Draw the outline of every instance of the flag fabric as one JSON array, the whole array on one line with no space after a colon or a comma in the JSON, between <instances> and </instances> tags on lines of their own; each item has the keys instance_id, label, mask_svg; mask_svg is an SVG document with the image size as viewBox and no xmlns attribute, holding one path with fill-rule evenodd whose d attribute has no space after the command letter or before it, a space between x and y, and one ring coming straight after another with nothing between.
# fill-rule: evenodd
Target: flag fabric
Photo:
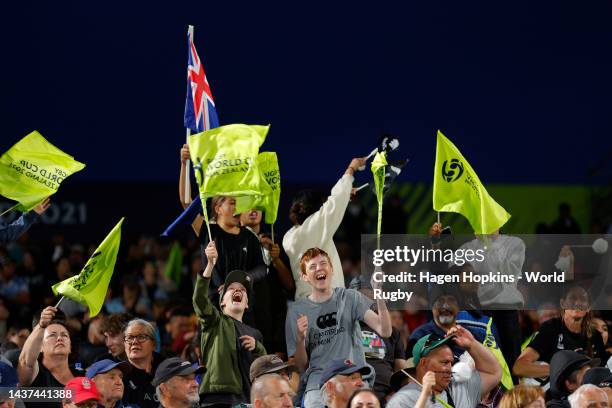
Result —
<instances>
[{"instance_id":1,"label":"flag fabric","mask_svg":"<svg viewBox=\"0 0 612 408\"><path fill-rule=\"evenodd\" d=\"M164 273L166 277L170 278L175 284L177 289L179 288L181 282L182 274L182 266L183 260L182 249L179 242L175 241L171 248L165 267Z\"/></svg>"},{"instance_id":2,"label":"flag fabric","mask_svg":"<svg viewBox=\"0 0 612 408\"><path fill-rule=\"evenodd\" d=\"M87 305L89 309L90 317L96 316L101 310L106 298L107 291L113 272L120 244L121 234L121 228L124 218L122 218L98 247L86 264L80 274L69 278L52 286L53 293L56 295L61 295L82 304Z\"/></svg>"},{"instance_id":3,"label":"flag fabric","mask_svg":"<svg viewBox=\"0 0 612 408\"><path fill-rule=\"evenodd\" d=\"M238 197L236 201L236 215L252 209L264 211L265 222L268 224L274 224L277 218L280 198L280 174L277 156L275 152L261 152L257 158L257 166L261 176L260 180L266 183L271 190L270 194L262 196L246 196Z\"/></svg>"},{"instance_id":4,"label":"flag fabric","mask_svg":"<svg viewBox=\"0 0 612 408\"><path fill-rule=\"evenodd\" d=\"M47 197L57 192L62 182L68 177L84 168L85 164L79 162L49 142L38 132L34 131L23 138L14 145L0 157L0 194L19 203L18 209L23 212L29 211L37 205Z\"/></svg>"},{"instance_id":5,"label":"flag fabric","mask_svg":"<svg viewBox=\"0 0 612 408\"><path fill-rule=\"evenodd\" d=\"M185 210L171 223L161 235L162 236L166 237L174 233L175 230L181 225L191 225L196 218L198 214L202 214L203 210L201 200L198 195Z\"/></svg>"},{"instance_id":6,"label":"flag fabric","mask_svg":"<svg viewBox=\"0 0 612 408\"><path fill-rule=\"evenodd\" d=\"M511 215L491 197L470 165L455 145L438 130L437 139L436 158L434 170L433 193L433 207L435 211L460 213L467 218L476 234L492 234L508 221Z\"/></svg>"},{"instance_id":7,"label":"flag fabric","mask_svg":"<svg viewBox=\"0 0 612 408\"><path fill-rule=\"evenodd\" d=\"M188 30L188 69L187 94L184 117L184 126L197 133L220 126L211 90L205 73L203 64L197 53L193 38L192 32Z\"/></svg>"},{"instance_id":8,"label":"flag fabric","mask_svg":"<svg viewBox=\"0 0 612 408\"><path fill-rule=\"evenodd\" d=\"M246 195L266 195L271 193L270 187L263 181L256 162L259 148L265 140L269 126L233 124L219 127L197 134L189 136L188 143L201 198L203 203L209 197L219 195L232 196L236 197Z\"/></svg>"},{"instance_id":9,"label":"flag fabric","mask_svg":"<svg viewBox=\"0 0 612 408\"><path fill-rule=\"evenodd\" d=\"M375 186L376 195L378 203L377 235L380 236L381 232L382 220L382 211L384 195L385 179L385 167L388 165L386 157L386 153L384 152L378 152L374 158L371 165L371 170L373 174Z\"/></svg>"},{"instance_id":10,"label":"flag fabric","mask_svg":"<svg viewBox=\"0 0 612 408\"><path fill-rule=\"evenodd\" d=\"M500 382L505 389L508 390L512 389L514 385L513 382L509 367L505 359L501 350L498 346L492 331L492 326L493 320L494 319L490 318L487 324L486 335L483 345L493 353L502 368L502 377Z\"/></svg>"}]
</instances>

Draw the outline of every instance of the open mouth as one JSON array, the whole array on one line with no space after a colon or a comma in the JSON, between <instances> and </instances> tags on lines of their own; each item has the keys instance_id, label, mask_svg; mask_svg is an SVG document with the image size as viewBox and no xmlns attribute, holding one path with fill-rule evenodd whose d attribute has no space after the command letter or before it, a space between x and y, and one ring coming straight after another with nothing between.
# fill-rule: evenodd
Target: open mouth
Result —
<instances>
[{"instance_id":1,"label":"open mouth","mask_svg":"<svg viewBox=\"0 0 612 408\"><path fill-rule=\"evenodd\" d=\"M241 292L237 292L237 291L232 294L232 302L240 303L242 300L243 296Z\"/></svg>"},{"instance_id":2,"label":"open mouth","mask_svg":"<svg viewBox=\"0 0 612 408\"><path fill-rule=\"evenodd\" d=\"M318 281L324 281L326 278L326 274L324 273L319 273L315 275L315 279Z\"/></svg>"}]
</instances>

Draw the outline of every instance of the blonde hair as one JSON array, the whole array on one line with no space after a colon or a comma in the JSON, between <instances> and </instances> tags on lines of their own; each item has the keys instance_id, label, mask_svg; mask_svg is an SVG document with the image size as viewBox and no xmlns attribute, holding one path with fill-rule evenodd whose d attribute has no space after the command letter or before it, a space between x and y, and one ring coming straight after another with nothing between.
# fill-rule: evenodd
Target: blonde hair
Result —
<instances>
[{"instance_id":1,"label":"blonde hair","mask_svg":"<svg viewBox=\"0 0 612 408\"><path fill-rule=\"evenodd\" d=\"M523 408L535 401L540 397L544 398L544 391L541 387L521 384L514 387L503 396L500 402L499 408Z\"/></svg>"}]
</instances>

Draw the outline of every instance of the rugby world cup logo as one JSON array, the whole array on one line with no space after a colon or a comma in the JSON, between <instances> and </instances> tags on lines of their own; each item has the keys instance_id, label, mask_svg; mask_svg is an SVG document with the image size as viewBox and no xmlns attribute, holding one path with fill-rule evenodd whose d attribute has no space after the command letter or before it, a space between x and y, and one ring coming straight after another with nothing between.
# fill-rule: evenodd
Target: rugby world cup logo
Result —
<instances>
[{"instance_id":1,"label":"rugby world cup logo","mask_svg":"<svg viewBox=\"0 0 612 408\"><path fill-rule=\"evenodd\" d=\"M443 162L442 171L442 175L445 180L450 183L455 181L459 179L463 174L464 170L464 166L462 162L457 159L451 159L450 162L447 160Z\"/></svg>"}]
</instances>

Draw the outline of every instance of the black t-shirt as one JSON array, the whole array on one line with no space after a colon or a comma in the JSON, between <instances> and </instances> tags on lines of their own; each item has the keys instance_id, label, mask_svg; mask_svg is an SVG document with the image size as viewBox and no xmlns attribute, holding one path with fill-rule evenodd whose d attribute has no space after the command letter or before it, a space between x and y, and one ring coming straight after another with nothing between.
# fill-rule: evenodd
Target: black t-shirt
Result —
<instances>
[{"instance_id":1,"label":"black t-shirt","mask_svg":"<svg viewBox=\"0 0 612 408\"><path fill-rule=\"evenodd\" d=\"M405 350L398 330L393 327L391 336L388 338L382 338L371 328L363 322L360 322L363 348L366 358L366 362L374 368L376 376L375 377L374 390L379 398L383 398L391 392L390 383L390 378L394 371L395 359L405 359Z\"/></svg>"},{"instance_id":2,"label":"black t-shirt","mask_svg":"<svg viewBox=\"0 0 612 408\"><path fill-rule=\"evenodd\" d=\"M539 353L539 361L550 362L553 354L560 350L582 350L587 354L589 349L589 342L592 349L592 358L600 358L604 365L607 360L607 354L604 347L601 334L594 329L590 341L578 333L574 333L568 330L561 318L553 318L543 323L540 328L537 334L529 345L529 346Z\"/></svg>"},{"instance_id":3,"label":"black t-shirt","mask_svg":"<svg viewBox=\"0 0 612 408\"><path fill-rule=\"evenodd\" d=\"M123 400L127 404L133 404L137 405L141 408L153 408L158 406L157 397L155 393L155 388L151 383L154 377L155 372L158 366L164 359L159 353L153 353L152 369L150 374L130 364L132 369L130 373L124 376L124 395Z\"/></svg>"},{"instance_id":4,"label":"black t-shirt","mask_svg":"<svg viewBox=\"0 0 612 408\"><path fill-rule=\"evenodd\" d=\"M29 387L44 387L63 388L66 386L58 381L53 375L42 363L42 354L38 361L39 372ZM24 402L24 405L28 408L61 408L62 406L61 402ZM85 376L85 370L70 365L70 370L75 377L81 376Z\"/></svg>"}]
</instances>

